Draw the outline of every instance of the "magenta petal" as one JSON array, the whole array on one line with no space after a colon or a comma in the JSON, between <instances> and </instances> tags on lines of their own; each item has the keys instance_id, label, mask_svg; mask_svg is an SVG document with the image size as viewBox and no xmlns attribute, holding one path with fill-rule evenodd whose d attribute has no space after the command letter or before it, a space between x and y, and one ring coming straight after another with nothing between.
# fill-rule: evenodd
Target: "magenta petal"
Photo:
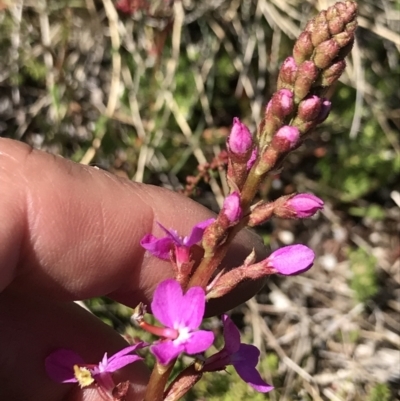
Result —
<instances>
[{"instance_id":1,"label":"magenta petal","mask_svg":"<svg viewBox=\"0 0 400 401\"><path fill-rule=\"evenodd\" d=\"M115 359L111 361L111 359L107 365L106 371L110 373L122 368L127 365L137 361L144 359L136 355L126 355Z\"/></svg>"},{"instance_id":2,"label":"magenta petal","mask_svg":"<svg viewBox=\"0 0 400 401\"><path fill-rule=\"evenodd\" d=\"M184 345L180 344L176 345L171 341L166 341L150 346L150 351L154 354L157 359L162 365L166 365L169 363L181 353L184 351Z\"/></svg>"},{"instance_id":3,"label":"magenta petal","mask_svg":"<svg viewBox=\"0 0 400 401\"><path fill-rule=\"evenodd\" d=\"M50 354L45 360L45 369L47 374L52 380L58 382L63 383L78 382L74 375L73 365L78 365L85 364L83 360L78 354L73 351L65 349L59 349Z\"/></svg>"},{"instance_id":4,"label":"magenta petal","mask_svg":"<svg viewBox=\"0 0 400 401\"><path fill-rule=\"evenodd\" d=\"M205 305L205 294L203 289L199 287L194 287L188 290L184 296L180 285L176 280L168 279L159 284L155 291L151 307L154 316L165 326L170 328L179 329L184 327L192 330L197 329L200 325L204 315Z\"/></svg>"},{"instance_id":5,"label":"magenta petal","mask_svg":"<svg viewBox=\"0 0 400 401\"><path fill-rule=\"evenodd\" d=\"M177 310L174 312L176 317L175 322L179 325L173 328L178 328L185 327L191 330L197 329L200 325L204 316L205 308L205 294L204 290L200 287L191 287L184 295L182 300L183 304L179 305L179 311Z\"/></svg>"},{"instance_id":6,"label":"magenta petal","mask_svg":"<svg viewBox=\"0 0 400 401\"><path fill-rule=\"evenodd\" d=\"M314 261L315 255L313 251L306 246L299 244L295 245L287 246L274 251L268 258L268 264L279 272L280 274L287 275L299 274L309 269L312 265Z\"/></svg>"},{"instance_id":7,"label":"magenta petal","mask_svg":"<svg viewBox=\"0 0 400 401\"><path fill-rule=\"evenodd\" d=\"M203 234L206 228L214 222L215 220L216 219L212 218L201 222L195 225L192 230L189 236L184 238L184 245L189 246L189 247L195 244L196 244L202 240Z\"/></svg>"},{"instance_id":8,"label":"magenta petal","mask_svg":"<svg viewBox=\"0 0 400 401\"><path fill-rule=\"evenodd\" d=\"M313 194L304 193L302 194L298 194L291 198L288 202L289 207L293 209L296 213L296 217L305 218L313 216L317 211L322 209L324 205L324 202Z\"/></svg>"},{"instance_id":9,"label":"magenta petal","mask_svg":"<svg viewBox=\"0 0 400 401\"><path fill-rule=\"evenodd\" d=\"M234 367L241 378L256 390L260 392L266 392L271 391L273 387L264 381L261 377L259 373L256 369L259 359L260 352L257 347L247 344L241 344L238 352L232 356L232 360Z\"/></svg>"},{"instance_id":10,"label":"magenta petal","mask_svg":"<svg viewBox=\"0 0 400 401\"><path fill-rule=\"evenodd\" d=\"M173 242L170 237L166 237L159 239L151 234L147 234L140 242L141 246L148 251L153 255L161 259L168 260L170 256L170 252Z\"/></svg>"},{"instance_id":11,"label":"magenta petal","mask_svg":"<svg viewBox=\"0 0 400 401\"><path fill-rule=\"evenodd\" d=\"M139 342L137 343L124 348L116 353L111 357L109 358L109 362L110 362L115 359L128 354L135 351L143 348L147 346L149 344L145 342Z\"/></svg>"},{"instance_id":12,"label":"magenta petal","mask_svg":"<svg viewBox=\"0 0 400 401\"><path fill-rule=\"evenodd\" d=\"M108 359L105 371L109 372L113 372L125 366L138 360L144 359L136 355L126 355L144 347L148 344L144 342L139 342L139 343L126 347L118 352Z\"/></svg>"},{"instance_id":13,"label":"magenta petal","mask_svg":"<svg viewBox=\"0 0 400 401\"><path fill-rule=\"evenodd\" d=\"M223 204L223 212L225 216L226 216L230 223L233 223L239 220L242 214L242 210L240 204L240 197L239 193L236 191L226 197Z\"/></svg>"},{"instance_id":14,"label":"magenta petal","mask_svg":"<svg viewBox=\"0 0 400 401\"><path fill-rule=\"evenodd\" d=\"M156 289L153 296L153 300L151 304L151 310L155 317L165 326L171 328L175 328L174 325L179 317L189 306L184 304L183 298L183 293L180 285L175 279L167 279L159 284Z\"/></svg>"},{"instance_id":15,"label":"magenta petal","mask_svg":"<svg viewBox=\"0 0 400 401\"><path fill-rule=\"evenodd\" d=\"M207 350L213 343L214 339L214 335L211 331L198 330L200 331L193 332L188 340L184 344L184 350L187 354L191 355L203 352Z\"/></svg>"},{"instance_id":16,"label":"magenta petal","mask_svg":"<svg viewBox=\"0 0 400 401\"><path fill-rule=\"evenodd\" d=\"M254 345L241 343L238 351L232 355L231 356L231 360L232 364L241 364L245 363L246 365L250 365L254 367L258 364L260 353L259 349L255 346Z\"/></svg>"},{"instance_id":17,"label":"magenta petal","mask_svg":"<svg viewBox=\"0 0 400 401\"><path fill-rule=\"evenodd\" d=\"M223 326L224 327L223 332L224 339L225 343L224 348L230 355L238 351L240 346L240 333L238 329L229 316L225 314L222 316Z\"/></svg>"},{"instance_id":18,"label":"magenta petal","mask_svg":"<svg viewBox=\"0 0 400 401\"><path fill-rule=\"evenodd\" d=\"M256 390L260 392L265 393L271 391L274 387L270 385L263 380L258 372L255 367L243 363L241 364L234 365L235 369L242 380L247 383Z\"/></svg>"},{"instance_id":19,"label":"magenta petal","mask_svg":"<svg viewBox=\"0 0 400 401\"><path fill-rule=\"evenodd\" d=\"M170 229L168 229L161 224L162 223L157 222L157 223L160 227L167 235L171 239L174 244L180 246L184 245L183 242L178 234L176 230Z\"/></svg>"}]
</instances>

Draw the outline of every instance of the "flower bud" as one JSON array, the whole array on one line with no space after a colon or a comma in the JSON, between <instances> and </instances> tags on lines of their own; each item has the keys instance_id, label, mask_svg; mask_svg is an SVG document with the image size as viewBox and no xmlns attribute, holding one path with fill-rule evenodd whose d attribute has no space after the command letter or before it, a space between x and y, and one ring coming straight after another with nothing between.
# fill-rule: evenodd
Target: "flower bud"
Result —
<instances>
[{"instance_id":1,"label":"flower bud","mask_svg":"<svg viewBox=\"0 0 400 401\"><path fill-rule=\"evenodd\" d=\"M275 117L279 119L282 119L290 114L293 110L294 105L293 102L293 92L287 89L281 89L275 92L271 100L268 104L266 109L266 113Z\"/></svg>"},{"instance_id":2,"label":"flower bud","mask_svg":"<svg viewBox=\"0 0 400 401\"><path fill-rule=\"evenodd\" d=\"M311 32L311 38L313 46L316 47L321 43L331 38L331 35L329 29L328 23L326 19L326 13L327 12L323 11L322 12L318 14L316 18L314 19L314 23Z\"/></svg>"},{"instance_id":3,"label":"flower bud","mask_svg":"<svg viewBox=\"0 0 400 401\"><path fill-rule=\"evenodd\" d=\"M346 64L345 60L339 60L326 69L322 72L321 81L321 85L322 87L326 87L330 86L339 79L339 78L343 72L346 66Z\"/></svg>"},{"instance_id":4,"label":"flower bud","mask_svg":"<svg viewBox=\"0 0 400 401\"><path fill-rule=\"evenodd\" d=\"M354 1L346 1L345 3L341 3L341 2L335 4L335 6L339 12L340 16L345 23L346 24L348 24L355 20L357 14L358 6L356 2Z\"/></svg>"},{"instance_id":5,"label":"flower bud","mask_svg":"<svg viewBox=\"0 0 400 401\"><path fill-rule=\"evenodd\" d=\"M318 77L319 71L316 65L311 61L306 61L299 66L297 75L294 87L295 101L297 103L301 101L310 92L312 85Z\"/></svg>"},{"instance_id":6,"label":"flower bud","mask_svg":"<svg viewBox=\"0 0 400 401\"><path fill-rule=\"evenodd\" d=\"M317 118L317 122L318 124L323 122L328 116L330 112L331 108L331 102L327 99L323 99L321 107L320 112Z\"/></svg>"},{"instance_id":7,"label":"flower bud","mask_svg":"<svg viewBox=\"0 0 400 401\"><path fill-rule=\"evenodd\" d=\"M310 59L311 56L314 50L314 46L313 46L310 33L306 31L305 31L300 34L300 35L295 44L293 50L293 57L298 66L299 65L305 61Z\"/></svg>"},{"instance_id":8,"label":"flower bud","mask_svg":"<svg viewBox=\"0 0 400 401\"><path fill-rule=\"evenodd\" d=\"M251 227L256 227L254 226L260 225L266 222L273 216L274 212L274 203L272 202L260 202L255 205L251 207L251 212L249 217L249 221L248 225Z\"/></svg>"},{"instance_id":9,"label":"flower bud","mask_svg":"<svg viewBox=\"0 0 400 401\"><path fill-rule=\"evenodd\" d=\"M325 203L319 198L312 194L302 193L304 194L299 194L295 196L288 200L287 207L295 212L297 217L302 218L307 218L312 216L318 211L322 209Z\"/></svg>"},{"instance_id":10,"label":"flower bud","mask_svg":"<svg viewBox=\"0 0 400 401\"><path fill-rule=\"evenodd\" d=\"M333 60L335 59L339 52L341 47L334 39L330 39L323 42L316 48L315 53L313 57L313 60L316 66L321 69L324 69L330 66Z\"/></svg>"},{"instance_id":11,"label":"flower bud","mask_svg":"<svg viewBox=\"0 0 400 401\"><path fill-rule=\"evenodd\" d=\"M351 32L343 31L345 32L341 32L334 36L335 43L336 42L339 46L341 48L342 48L346 46L354 40L354 34Z\"/></svg>"},{"instance_id":12,"label":"flower bud","mask_svg":"<svg viewBox=\"0 0 400 401\"><path fill-rule=\"evenodd\" d=\"M235 223L240 219L242 214L242 210L240 204L240 196L238 192L233 192L225 198L222 209L223 214L226 216L230 223Z\"/></svg>"},{"instance_id":13,"label":"flower bud","mask_svg":"<svg viewBox=\"0 0 400 401\"><path fill-rule=\"evenodd\" d=\"M298 117L299 117L304 121L312 121L316 119L321 111L322 99L315 95L314 95L307 98L300 102L298 110Z\"/></svg>"},{"instance_id":14,"label":"flower bud","mask_svg":"<svg viewBox=\"0 0 400 401\"><path fill-rule=\"evenodd\" d=\"M267 266L275 270L280 274L285 275L292 275L299 274L308 270L313 264L315 256L314 252L306 246L300 244L283 247L273 252L266 260Z\"/></svg>"},{"instance_id":15,"label":"flower bud","mask_svg":"<svg viewBox=\"0 0 400 401\"><path fill-rule=\"evenodd\" d=\"M300 133L298 127L288 126L282 126L277 132L274 136L272 141L273 147L277 149L282 153L286 152L292 149L296 146L298 142L300 137Z\"/></svg>"},{"instance_id":16,"label":"flower bud","mask_svg":"<svg viewBox=\"0 0 400 401\"><path fill-rule=\"evenodd\" d=\"M290 57L286 58L282 65L280 69L278 80L278 89L285 87L292 87L294 84L297 72L297 65L293 57Z\"/></svg>"},{"instance_id":17,"label":"flower bud","mask_svg":"<svg viewBox=\"0 0 400 401\"><path fill-rule=\"evenodd\" d=\"M246 125L240 122L240 121L236 116L233 120L233 125L227 141L228 148L233 154L240 155L244 155L249 152L252 147L252 136Z\"/></svg>"}]
</instances>

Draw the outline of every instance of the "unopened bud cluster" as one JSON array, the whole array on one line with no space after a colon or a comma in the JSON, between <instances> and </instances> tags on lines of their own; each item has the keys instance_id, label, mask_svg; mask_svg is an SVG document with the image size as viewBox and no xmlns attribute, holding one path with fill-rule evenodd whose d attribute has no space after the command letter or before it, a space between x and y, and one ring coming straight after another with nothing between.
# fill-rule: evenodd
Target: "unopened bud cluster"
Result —
<instances>
[{"instance_id":1,"label":"unopened bud cluster","mask_svg":"<svg viewBox=\"0 0 400 401\"><path fill-rule=\"evenodd\" d=\"M346 65L344 59L351 49L354 39L354 33L357 26L356 18L357 4L351 1L337 3L327 10L320 13L308 23L296 42L293 52L293 56L287 58L282 64L279 75L277 92L273 96L266 109L264 118L260 125L257 135L260 150L269 146L280 128L287 125L298 128L301 137L298 142L318 124L325 120L329 113L331 105L330 101L323 97L328 87L338 80ZM271 169L272 158L268 157L259 171L264 171ZM287 147L281 147L280 154L288 151ZM282 157L277 155L276 162Z\"/></svg>"}]
</instances>

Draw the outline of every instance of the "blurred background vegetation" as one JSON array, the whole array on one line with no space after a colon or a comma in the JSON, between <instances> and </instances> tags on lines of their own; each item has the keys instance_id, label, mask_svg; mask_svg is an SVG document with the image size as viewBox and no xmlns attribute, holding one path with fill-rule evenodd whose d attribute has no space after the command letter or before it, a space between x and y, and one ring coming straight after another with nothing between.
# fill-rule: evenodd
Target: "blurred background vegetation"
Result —
<instances>
[{"instance_id":1,"label":"blurred background vegetation","mask_svg":"<svg viewBox=\"0 0 400 401\"><path fill-rule=\"evenodd\" d=\"M273 92L280 64L290 54L294 42L307 20L334 3L328 0L303 1L291 0L176 1L114 0L0 0L0 135L26 142L37 148L86 164L94 165L133 180L183 190L187 176L196 175L197 166L213 159L222 150L234 116L238 116L254 131ZM233 374L209 375L188 395L187 400L349 400L388 401L400 396L400 262L399 230L400 226L400 100L400 4L398 0L361 0L359 4L359 26L356 43L343 78L330 93L334 109L329 118L302 147L289 157L282 172L269 178L260 192L260 197L272 199L294 191L313 192L326 201L325 211L316 218L306 221L274 221L259 230L267 245L273 249L295 242L309 244L318 255L315 267L304 276L270 280L264 290L245 305L234 310L232 316L242 329L244 337L261 348L263 355L260 368L265 378L278 389L267 396L254 393ZM130 309L105 299L96 299L85 302L91 311L125 335L137 336L138 332L128 326ZM215 171L208 183L201 184L195 199L217 212L226 191L222 171Z\"/></svg>"}]
</instances>

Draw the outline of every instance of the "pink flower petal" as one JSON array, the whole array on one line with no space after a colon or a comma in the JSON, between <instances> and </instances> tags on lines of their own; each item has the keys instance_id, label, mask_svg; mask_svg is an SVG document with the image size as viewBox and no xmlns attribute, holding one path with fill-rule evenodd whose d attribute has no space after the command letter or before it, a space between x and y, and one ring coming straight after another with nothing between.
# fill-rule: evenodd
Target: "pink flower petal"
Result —
<instances>
[{"instance_id":1,"label":"pink flower petal","mask_svg":"<svg viewBox=\"0 0 400 401\"><path fill-rule=\"evenodd\" d=\"M109 362L107 366L106 371L110 373L122 368L127 365L137 361L144 359L136 355L125 355L113 360Z\"/></svg>"},{"instance_id":2,"label":"pink flower petal","mask_svg":"<svg viewBox=\"0 0 400 401\"><path fill-rule=\"evenodd\" d=\"M151 234L147 234L140 242L141 246L148 251L153 255L161 259L169 260L170 251L172 246L173 242L169 237L165 237L160 239L157 238Z\"/></svg>"},{"instance_id":3,"label":"pink flower petal","mask_svg":"<svg viewBox=\"0 0 400 401\"><path fill-rule=\"evenodd\" d=\"M283 247L275 251L267 258L268 264L270 266L277 270L279 274L288 275L299 274L309 269L312 265L314 261L315 255L313 251L306 246L300 244Z\"/></svg>"},{"instance_id":4,"label":"pink flower petal","mask_svg":"<svg viewBox=\"0 0 400 401\"><path fill-rule=\"evenodd\" d=\"M296 217L305 218L313 216L317 211L322 209L325 203L319 198L312 194L306 193L301 193L303 194L298 194L288 200L288 206L296 212Z\"/></svg>"},{"instance_id":5,"label":"pink flower petal","mask_svg":"<svg viewBox=\"0 0 400 401\"><path fill-rule=\"evenodd\" d=\"M191 355L204 352L213 344L214 338L214 334L209 331L200 330L195 332L191 333L190 339L184 343L184 350L187 354Z\"/></svg>"},{"instance_id":6,"label":"pink flower petal","mask_svg":"<svg viewBox=\"0 0 400 401\"><path fill-rule=\"evenodd\" d=\"M200 287L192 287L187 291L182 300L183 304L180 305L179 310L180 311L176 310L175 314L178 327L185 327L191 330L197 329L200 325L204 316L205 308L205 294L204 290Z\"/></svg>"},{"instance_id":7,"label":"pink flower petal","mask_svg":"<svg viewBox=\"0 0 400 401\"><path fill-rule=\"evenodd\" d=\"M215 218L210 218L195 225L192 230L189 236L184 238L184 245L189 246L189 247L196 244L202 240L203 234L206 228L210 225L215 221Z\"/></svg>"},{"instance_id":8,"label":"pink flower petal","mask_svg":"<svg viewBox=\"0 0 400 401\"><path fill-rule=\"evenodd\" d=\"M184 296L180 285L176 280L170 279L164 281L156 288L151 306L152 311L155 317L165 326L170 328L179 329L184 327L192 330L197 329L200 325L204 315L205 305L205 295L204 290L199 287L194 287L188 290Z\"/></svg>"},{"instance_id":9,"label":"pink flower petal","mask_svg":"<svg viewBox=\"0 0 400 401\"><path fill-rule=\"evenodd\" d=\"M60 383L67 383L78 382L74 375L73 365L77 365L84 364L83 360L78 354L73 351L66 349L59 349L50 354L45 360L45 369L48 376L53 380Z\"/></svg>"},{"instance_id":10,"label":"pink flower petal","mask_svg":"<svg viewBox=\"0 0 400 401\"><path fill-rule=\"evenodd\" d=\"M152 312L157 319L166 327L173 328L178 316L179 316L187 306L183 303L183 293L180 285L175 279L169 279L160 283L155 290L151 307Z\"/></svg>"},{"instance_id":11,"label":"pink flower petal","mask_svg":"<svg viewBox=\"0 0 400 401\"><path fill-rule=\"evenodd\" d=\"M160 227L167 235L172 241L175 245L184 245L183 242L178 234L176 230L170 229L168 229L161 224L162 223L157 222L157 223Z\"/></svg>"},{"instance_id":12,"label":"pink flower petal","mask_svg":"<svg viewBox=\"0 0 400 401\"><path fill-rule=\"evenodd\" d=\"M176 345L171 341L163 341L150 347L150 351L154 354L157 359L162 365L166 365L169 363L181 353L184 351L184 345L180 344Z\"/></svg>"},{"instance_id":13,"label":"pink flower petal","mask_svg":"<svg viewBox=\"0 0 400 401\"><path fill-rule=\"evenodd\" d=\"M240 218L242 214L242 210L240 204L240 197L239 193L236 191L226 197L224 201L222 209L229 222L232 223L237 222Z\"/></svg>"}]
</instances>

